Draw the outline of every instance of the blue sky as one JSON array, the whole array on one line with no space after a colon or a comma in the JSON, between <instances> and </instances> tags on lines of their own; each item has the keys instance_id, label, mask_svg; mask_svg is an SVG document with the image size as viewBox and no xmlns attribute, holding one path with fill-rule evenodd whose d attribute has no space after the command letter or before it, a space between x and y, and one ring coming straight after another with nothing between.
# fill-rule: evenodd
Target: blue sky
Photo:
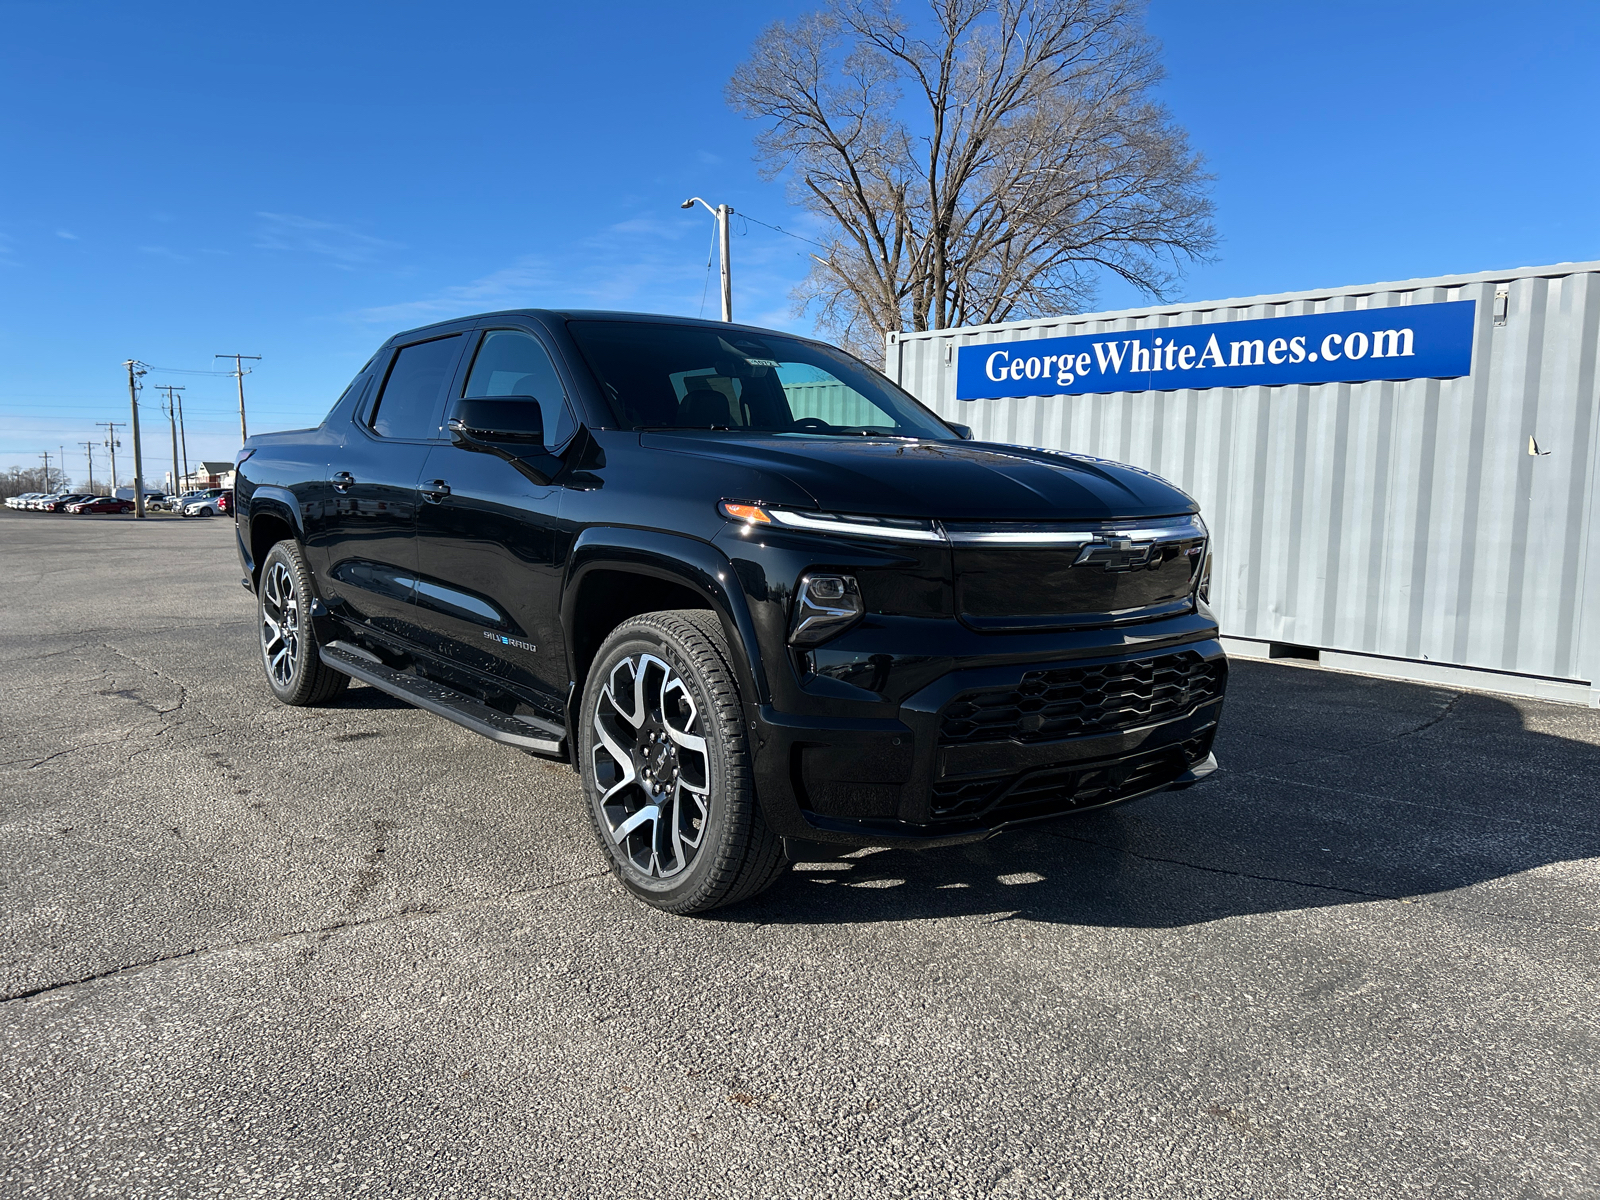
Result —
<instances>
[{"instance_id":1,"label":"blue sky","mask_svg":"<svg viewBox=\"0 0 1600 1200\"><path fill-rule=\"evenodd\" d=\"M692 193L803 232L808 225L751 163L752 125L725 108L722 85L763 25L808 4L638 4L82 4L0 3L6 36L0 44L0 469L66 445L76 474L96 422L128 418L124 358L187 371L212 370L218 351L263 355L246 384L253 431L314 423L373 349L393 331L451 315L516 306L590 306L714 315L717 285L706 287L711 218L676 206ZM1164 45L1164 100L1210 162L1222 240L1217 262L1192 269L1179 294L1193 300L1600 257L1600 130L1593 91L1600 13L1596 4L1154 2L1148 24ZM734 240L736 316L757 323L807 329L791 312L787 292L805 272L804 244L751 224ZM238 442L231 378L153 370L144 382L185 384L190 457L230 458ZM142 392L148 479L169 466L165 423L152 389ZM1141 303L1125 286L1106 286L1101 308Z\"/></svg>"}]
</instances>

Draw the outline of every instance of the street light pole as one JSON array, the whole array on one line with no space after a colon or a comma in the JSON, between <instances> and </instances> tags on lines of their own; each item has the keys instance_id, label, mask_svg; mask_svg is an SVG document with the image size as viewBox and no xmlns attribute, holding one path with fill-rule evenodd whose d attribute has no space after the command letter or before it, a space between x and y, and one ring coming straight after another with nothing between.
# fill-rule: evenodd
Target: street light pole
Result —
<instances>
[{"instance_id":1,"label":"street light pole","mask_svg":"<svg viewBox=\"0 0 1600 1200\"><path fill-rule=\"evenodd\" d=\"M714 208L699 197L690 197L679 206L684 209L691 209L697 202L717 219L720 250L721 274L721 319L726 322L733 321L732 308L731 277L730 219L734 211L730 205L720 204Z\"/></svg>"}]
</instances>

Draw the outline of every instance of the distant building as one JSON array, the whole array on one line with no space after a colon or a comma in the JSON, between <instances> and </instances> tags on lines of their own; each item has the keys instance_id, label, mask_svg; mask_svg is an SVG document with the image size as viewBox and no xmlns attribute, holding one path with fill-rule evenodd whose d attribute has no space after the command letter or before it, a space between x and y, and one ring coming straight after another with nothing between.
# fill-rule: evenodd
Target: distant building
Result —
<instances>
[{"instance_id":1,"label":"distant building","mask_svg":"<svg viewBox=\"0 0 1600 1200\"><path fill-rule=\"evenodd\" d=\"M232 488L234 480L234 463L230 461L210 462L201 462L193 472L183 477L180 492L185 493L213 488Z\"/></svg>"}]
</instances>

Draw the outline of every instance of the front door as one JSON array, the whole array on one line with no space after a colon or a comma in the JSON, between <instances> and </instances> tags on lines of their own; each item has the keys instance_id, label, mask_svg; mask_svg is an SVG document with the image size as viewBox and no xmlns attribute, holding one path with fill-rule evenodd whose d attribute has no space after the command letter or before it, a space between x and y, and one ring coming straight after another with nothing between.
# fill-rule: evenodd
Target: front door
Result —
<instances>
[{"instance_id":1,"label":"front door","mask_svg":"<svg viewBox=\"0 0 1600 1200\"><path fill-rule=\"evenodd\" d=\"M327 601L344 618L411 641L416 640L415 607L417 485L430 450L439 435L441 406L467 340L463 330L397 348L374 402L355 412L341 442L330 455L327 504L321 524L318 550L326 565L321 580Z\"/></svg>"},{"instance_id":2,"label":"front door","mask_svg":"<svg viewBox=\"0 0 1600 1200\"><path fill-rule=\"evenodd\" d=\"M416 615L429 649L475 670L547 696L560 712L569 673L559 615L561 534L558 517L562 487L535 483L501 458L440 443L430 450L419 486ZM532 397L540 401L548 448L559 449L575 429L559 374L545 345L529 330L507 328L482 331L462 392L467 398Z\"/></svg>"}]
</instances>

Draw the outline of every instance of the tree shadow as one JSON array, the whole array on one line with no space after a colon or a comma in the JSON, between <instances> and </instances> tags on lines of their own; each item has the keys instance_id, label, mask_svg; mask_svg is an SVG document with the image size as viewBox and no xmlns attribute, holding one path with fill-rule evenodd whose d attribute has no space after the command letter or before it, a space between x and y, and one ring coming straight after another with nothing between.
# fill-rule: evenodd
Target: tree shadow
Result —
<instances>
[{"instance_id":1,"label":"tree shadow","mask_svg":"<svg viewBox=\"0 0 1600 1200\"><path fill-rule=\"evenodd\" d=\"M1496 697L1286 665L1236 661L1216 752L1223 770L1195 788L1016 830L987 842L931 851L878 850L831 863L801 864L764 897L726 912L722 919L782 924L985 917L1120 927L1176 927L1223 917L1443 893L1567 860L1600 855L1600 713L1533 704L1528 717L1576 736L1530 729L1517 705ZM1475 898L1474 904L1527 905L1531 890L1552 906L1564 903L1561 884L1532 877L1510 895Z\"/></svg>"}]
</instances>

